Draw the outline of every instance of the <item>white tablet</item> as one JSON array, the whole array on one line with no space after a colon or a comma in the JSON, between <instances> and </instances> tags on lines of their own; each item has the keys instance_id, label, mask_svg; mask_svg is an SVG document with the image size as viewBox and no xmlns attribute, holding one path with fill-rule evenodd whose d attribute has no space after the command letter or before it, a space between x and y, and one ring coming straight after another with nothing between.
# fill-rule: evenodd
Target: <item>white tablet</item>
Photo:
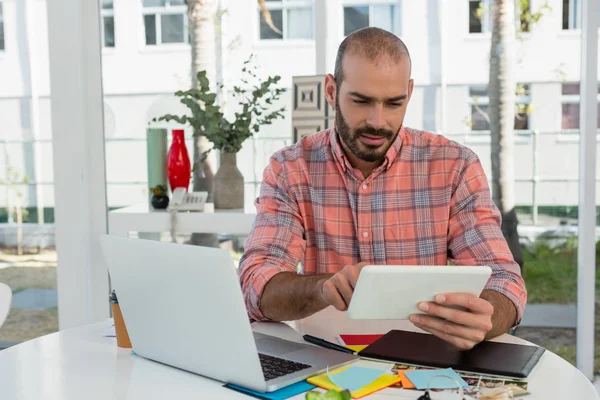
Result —
<instances>
[{"instance_id":1,"label":"white tablet","mask_svg":"<svg viewBox=\"0 0 600 400\"><path fill-rule=\"evenodd\" d=\"M491 275L491 268L487 266L416 266L368 265L361 270L347 313L351 319L389 319L400 320L407 319L412 314L416 313L423 314L417 307L420 302L427 301L434 301L434 297L438 294L453 293L468 293L479 297Z\"/></svg>"}]
</instances>

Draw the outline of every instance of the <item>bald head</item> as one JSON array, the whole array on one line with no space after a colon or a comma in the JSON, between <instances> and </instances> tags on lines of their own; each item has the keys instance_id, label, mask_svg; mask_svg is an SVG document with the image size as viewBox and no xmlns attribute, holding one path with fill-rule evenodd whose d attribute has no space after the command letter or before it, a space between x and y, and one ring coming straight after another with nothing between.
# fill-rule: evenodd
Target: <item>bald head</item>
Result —
<instances>
[{"instance_id":1,"label":"bald head","mask_svg":"<svg viewBox=\"0 0 600 400\"><path fill-rule=\"evenodd\" d=\"M409 69L411 63L409 51L403 41L394 34L382 29L374 27L368 27L356 31L346 37L339 46L335 64L334 76L338 89L344 80L343 64L344 57L348 54L352 54L359 55L375 62L391 62L396 63L404 61L409 63Z\"/></svg>"}]
</instances>

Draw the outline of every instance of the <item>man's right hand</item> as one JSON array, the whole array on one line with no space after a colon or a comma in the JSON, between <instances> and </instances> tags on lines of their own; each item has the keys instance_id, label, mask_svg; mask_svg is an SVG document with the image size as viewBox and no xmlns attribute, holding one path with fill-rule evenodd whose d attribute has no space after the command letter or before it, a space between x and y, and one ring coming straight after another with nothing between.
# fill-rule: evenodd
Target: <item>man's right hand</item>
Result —
<instances>
[{"instance_id":1,"label":"man's right hand","mask_svg":"<svg viewBox=\"0 0 600 400\"><path fill-rule=\"evenodd\" d=\"M350 302L361 269L369 263L365 262L362 262L355 265L346 266L341 270L326 280L323 281L321 293L322 297L329 305L333 305L337 310L346 311Z\"/></svg>"}]
</instances>

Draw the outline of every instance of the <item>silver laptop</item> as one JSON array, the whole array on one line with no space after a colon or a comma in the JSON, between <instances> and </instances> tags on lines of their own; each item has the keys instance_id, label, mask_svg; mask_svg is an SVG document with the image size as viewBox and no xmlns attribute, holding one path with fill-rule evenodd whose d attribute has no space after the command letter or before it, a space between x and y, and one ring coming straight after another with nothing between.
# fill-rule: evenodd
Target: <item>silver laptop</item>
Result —
<instances>
[{"instance_id":1,"label":"silver laptop","mask_svg":"<svg viewBox=\"0 0 600 400\"><path fill-rule=\"evenodd\" d=\"M252 332L237 274L230 253L222 249L211 248L105 235L101 235L100 242L111 279L112 287L116 292L134 351L140 356L220 381L262 392L273 391L334 367L354 361L357 357L349 354Z\"/></svg>"}]
</instances>

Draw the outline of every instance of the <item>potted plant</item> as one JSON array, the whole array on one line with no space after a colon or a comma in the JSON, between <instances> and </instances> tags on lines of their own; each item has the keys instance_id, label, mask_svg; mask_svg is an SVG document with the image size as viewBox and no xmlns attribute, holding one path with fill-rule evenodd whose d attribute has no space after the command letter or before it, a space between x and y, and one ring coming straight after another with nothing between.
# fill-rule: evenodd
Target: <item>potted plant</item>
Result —
<instances>
[{"instance_id":1,"label":"potted plant","mask_svg":"<svg viewBox=\"0 0 600 400\"><path fill-rule=\"evenodd\" d=\"M178 116L168 115L158 118L159 121L174 121L192 126L194 136L205 136L214 146L204 153L200 161L203 161L211 150L220 150L220 165L213 182L214 209L244 209L244 182L243 177L236 164L236 155L241 149L244 141L259 131L260 126L270 124L277 118L282 118L285 107L270 111L274 101L278 101L286 89L276 87L281 76L271 76L262 81L255 72L256 68L251 63L253 57L244 62L242 70L243 75L240 86L234 86L232 94L237 101L238 106L232 118L227 118L216 101L218 95L210 90L210 83L204 70L197 73L198 87L185 91L179 91L174 94L181 97L180 101L190 109L191 115Z\"/></svg>"},{"instance_id":2,"label":"potted plant","mask_svg":"<svg viewBox=\"0 0 600 400\"><path fill-rule=\"evenodd\" d=\"M152 193L151 202L152 206L156 209L166 209L169 203L169 198L167 194L167 190L166 186L162 185L158 185L149 189Z\"/></svg>"}]
</instances>

